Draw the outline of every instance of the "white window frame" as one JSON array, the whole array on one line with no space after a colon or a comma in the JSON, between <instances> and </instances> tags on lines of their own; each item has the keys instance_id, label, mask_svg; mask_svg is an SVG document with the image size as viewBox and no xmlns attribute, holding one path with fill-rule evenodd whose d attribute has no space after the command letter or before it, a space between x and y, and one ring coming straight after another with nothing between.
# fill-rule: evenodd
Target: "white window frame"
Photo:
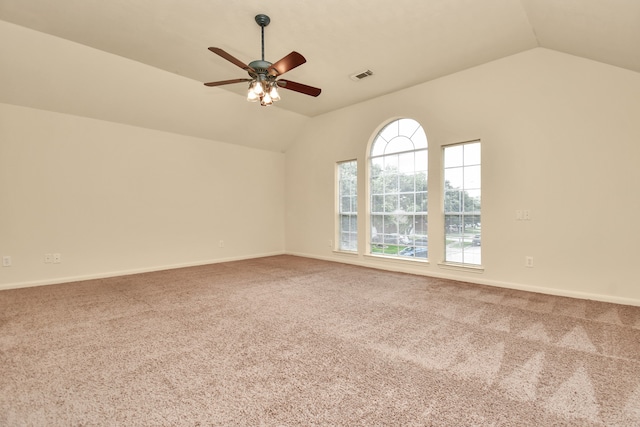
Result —
<instances>
[{"instance_id":1,"label":"white window frame","mask_svg":"<svg viewBox=\"0 0 640 427\"><path fill-rule=\"evenodd\" d=\"M427 261L427 230L428 206L427 202L428 162L428 143L424 129L418 121L408 118L399 118L390 121L377 132L368 150L367 163L367 237L368 241L366 254L408 261ZM413 188L407 188L412 181ZM397 180L394 188L393 177Z\"/></svg>"},{"instance_id":2,"label":"white window frame","mask_svg":"<svg viewBox=\"0 0 640 427\"><path fill-rule=\"evenodd\" d=\"M341 161L336 163L336 231L336 244L334 245L337 251L358 253L358 163L356 159L351 160ZM344 176L342 172L343 165L351 165L355 166L355 173L350 176ZM349 238L345 239L345 233ZM345 217L347 221L344 221Z\"/></svg>"},{"instance_id":3,"label":"white window frame","mask_svg":"<svg viewBox=\"0 0 640 427\"><path fill-rule=\"evenodd\" d=\"M482 164L481 159L482 145L480 139L442 146L442 183L444 231L444 264L482 269L481 232L481 174ZM451 160L447 159L447 155L451 156Z\"/></svg>"}]
</instances>

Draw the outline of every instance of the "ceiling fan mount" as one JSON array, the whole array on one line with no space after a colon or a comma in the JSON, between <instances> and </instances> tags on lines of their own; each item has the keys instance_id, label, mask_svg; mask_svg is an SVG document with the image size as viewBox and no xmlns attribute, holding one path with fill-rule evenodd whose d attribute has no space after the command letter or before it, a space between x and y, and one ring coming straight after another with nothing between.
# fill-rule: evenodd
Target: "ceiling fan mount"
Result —
<instances>
[{"instance_id":1,"label":"ceiling fan mount","mask_svg":"<svg viewBox=\"0 0 640 427\"><path fill-rule=\"evenodd\" d=\"M255 16L255 20L258 25L262 27L265 27L269 25L270 21L270 17L264 14L259 14Z\"/></svg>"},{"instance_id":2,"label":"ceiling fan mount","mask_svg":"<svg viewBox=\"0 0 640 427\"><path fill-rule=\"evenodd\" d=\"M264 53L264 29L270 22L270 18L264 14L259 14L254 17L256 22L261 28L262 56L260 60L254 60L247 65L220 48L209 47L209 50L246 71L250 78L228 80L205 83L206 86L217 86L245 82L249 82L248 100L253 102L259 100L261 105L267 106L280 99L277 89L283 88L311 96L317 97L321 93L321 89L287 80L277 78L283 74L305 63L306 59L300 54L294 51L273 64L265 60Z\"/></svg>"}]
</instances>

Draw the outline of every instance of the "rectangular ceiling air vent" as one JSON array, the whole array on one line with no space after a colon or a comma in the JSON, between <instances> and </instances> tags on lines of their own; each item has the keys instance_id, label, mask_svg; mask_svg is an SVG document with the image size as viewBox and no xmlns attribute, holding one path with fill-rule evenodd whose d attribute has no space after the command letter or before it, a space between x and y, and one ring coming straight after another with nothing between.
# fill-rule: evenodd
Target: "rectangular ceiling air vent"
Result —
<instances>
[{"instance_id":1,"label":"rectangular ceiling air vent","mask_svg":"<svg viewBox=\"0 0 640 427\"><path fill-rule=\"evenodd\" d=\"M355 81L358 81L370 76L374 74L373 73L371 70L368 70L364 71L351 75L350 78Z\"/></svg>"}]
</instances>

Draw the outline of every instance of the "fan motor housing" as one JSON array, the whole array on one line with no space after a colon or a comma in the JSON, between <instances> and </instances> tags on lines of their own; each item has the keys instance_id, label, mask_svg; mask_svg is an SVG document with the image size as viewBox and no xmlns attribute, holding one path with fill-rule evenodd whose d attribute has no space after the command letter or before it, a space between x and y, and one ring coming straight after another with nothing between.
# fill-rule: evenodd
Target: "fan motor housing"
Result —
<instances>
[{"instance_id":1,"label":"fan motor housing","mask_svg":"<svg viewBox=\"0 0 640 427\"><path fill-rule=\"evenodd\" d=\"M272 63L267 61L261 60L255 60L250 63L249 66L254 69L257 73L266 73L268 68L272 65Z\"/></svg>"}]
</instances>

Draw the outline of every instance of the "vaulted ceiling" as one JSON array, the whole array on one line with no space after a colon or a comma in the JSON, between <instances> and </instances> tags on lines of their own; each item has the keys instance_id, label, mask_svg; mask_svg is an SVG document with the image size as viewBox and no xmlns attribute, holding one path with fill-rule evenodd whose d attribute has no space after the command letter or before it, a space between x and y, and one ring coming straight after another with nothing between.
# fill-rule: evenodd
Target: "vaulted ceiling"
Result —
<instances>
[{"instance_id":1,"label":"vaulted ceiling","mask_svg":"<svg viewBox=\"0 0 640 427\"><path fill-rule=\"evenodd\" d=\"M247 77L244 71L207 50L209 46L220 47L246 63L261 57L260 28L253 19L257 13L270 15L271 23L265 29L265 59L274 62L294 50L304 55L308 62L286 74L287 79L322 88L322 94L316 98L285 90L276 108L311 117L536 47L548 48L640 72L640 0L626 0L324 0L320 1L262 0L0 0L0 19L155 67L193 80L194 85L204 82ZM246 84L237 84L205 90L235 95L228 102L245 103ZM354 82L349 76L370 69L373 76Z\"/></svg>"}]
</instances>

